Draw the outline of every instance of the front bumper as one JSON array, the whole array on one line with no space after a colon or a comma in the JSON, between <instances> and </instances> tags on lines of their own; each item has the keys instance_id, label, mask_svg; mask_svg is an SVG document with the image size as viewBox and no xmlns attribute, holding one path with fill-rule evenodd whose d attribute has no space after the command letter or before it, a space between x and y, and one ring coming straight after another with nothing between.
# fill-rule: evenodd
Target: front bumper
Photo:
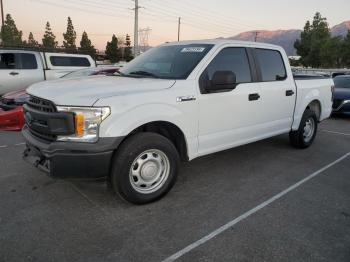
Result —
<instances>
[{"instance_id":1,"label":"front bumper","mask_svg":"<svg viewBox=\"0 0 350 262\"><path fill-rule=\"evenodd\" d=\"M13 130L11 131L21 130L24 125L23 108L22 106L18 106L13 109L6 111L0 108L0 130L2 131L6 130L7 131Z\"/></svg>"},{"instance_id":2,"label":"front bumper","mask_svg":"<svg viewBox=\"0 0 350 262\"><path fill-rule=\"evenodd\" d=\"M41 170L47 172L52 176L58 178L89 178L93 179L98 178L105 177L109 175L113 153L116 150L123 139L123 137L110 138L100 138L98 142L89 144L90 143L64 142L47 142L32 135L26 126L25 126L22 131L27 146L23 154L24 161L25 160Z\"/></svg>"}]
</instances>

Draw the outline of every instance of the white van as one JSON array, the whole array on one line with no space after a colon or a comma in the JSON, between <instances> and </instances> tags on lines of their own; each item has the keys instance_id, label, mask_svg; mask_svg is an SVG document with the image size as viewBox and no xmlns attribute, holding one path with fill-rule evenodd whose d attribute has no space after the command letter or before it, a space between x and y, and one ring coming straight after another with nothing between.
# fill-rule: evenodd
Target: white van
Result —
<instances>
[{"instance_id":1,"label":"white van","mask_svg":"<svg viewBox=\"0 0 350 262\"><path fill-rule=\"evenodd\" d=\"M26 88L33 83L60 78L62 76L73 71L84 68L92 67L96 67L95 61L88 55L75 54L57 53L50 53L33 51L9 49L0 49L0 95L4 94L11 91L21 90Z\"/></svg>"}]
</instances>

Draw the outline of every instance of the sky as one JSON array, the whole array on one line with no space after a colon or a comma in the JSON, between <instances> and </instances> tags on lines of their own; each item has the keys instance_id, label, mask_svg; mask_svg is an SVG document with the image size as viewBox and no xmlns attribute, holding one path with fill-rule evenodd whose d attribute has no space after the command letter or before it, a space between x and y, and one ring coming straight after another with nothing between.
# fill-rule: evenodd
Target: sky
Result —
<instances>
[{"instance_id":1,"label":"sky","mask_svg":"<svg viewBox=\"0 0 350 262\"><path fill-rule=\"evenodd\" d=\"M181 17L181 40L202 39L233 36L245 31L260 30L295 29L302 29L307 19L311 21L313 16L318 10L326 18L331 26L350 20L350 0L342 0L325 1L319 0L246 0L242 1L228 0L139 0L139 29L150 28L148 44L154 46L165 42L177 40L178 17ZM96 48L104 50L107 42L111 39L112 34L122 37L129 33L133 41L134 21L134 14L132 9L136 4L131 0L3 0L5 14L10 13L15 20L17 27L23 31L24 40L28 37L29 32L33 32L35 39L40 41L45 30L46 21L49 21L58 41L62 44L62 33L66 30L67 16L71 17L78 36L77 43L79 43L82 32L86 31Z\"/></svg>"}]
</instances>

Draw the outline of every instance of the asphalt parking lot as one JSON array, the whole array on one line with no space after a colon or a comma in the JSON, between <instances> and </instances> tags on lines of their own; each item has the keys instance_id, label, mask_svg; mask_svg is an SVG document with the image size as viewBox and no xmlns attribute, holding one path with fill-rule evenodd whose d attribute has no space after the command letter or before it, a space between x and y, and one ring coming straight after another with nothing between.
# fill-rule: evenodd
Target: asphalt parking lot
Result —
<instances>
[{"instance_id":1,"label":"asphalt parking lot","mask_svg":"<svg viewBox=\"0 0 350 262\"><path fill-rule=\"evenodd\" d=\"M306 150L298 150L289 146L287 134L198 159L182 165L178 180L172 191L163 199L155 203L143 206L135 206L118 199L103 182L91 182L54 180L22 161L21 154L24 148L23 140L19 132L0 132L0 261L165 261L222 261L350 261L350 118L334 118L321 123L317 138L313 146Z\"/></svg>"}]
</instances>

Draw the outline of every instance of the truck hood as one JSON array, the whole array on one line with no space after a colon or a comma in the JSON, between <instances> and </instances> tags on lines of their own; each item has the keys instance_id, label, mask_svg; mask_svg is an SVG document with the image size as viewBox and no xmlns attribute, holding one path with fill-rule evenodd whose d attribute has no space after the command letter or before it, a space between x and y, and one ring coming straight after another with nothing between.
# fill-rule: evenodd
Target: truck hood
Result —
<instances>
[{"instance_id":1,"label":"truck hood","mask_svg":"<svg viewBox=\"0 0 350 262\"><path fill-rule=\"evenodd\" d=\"M42 82L32 85L27 90L28 94L52 101L57 105L86 106L92 106L97 100L108 97L128 95L133 93L148 92L169 88L174 85L175 80L171 80L148 78L138 78L114 76L89 76L91 77L80 78L64 79Z\"/></svg>"}]
</instances>

